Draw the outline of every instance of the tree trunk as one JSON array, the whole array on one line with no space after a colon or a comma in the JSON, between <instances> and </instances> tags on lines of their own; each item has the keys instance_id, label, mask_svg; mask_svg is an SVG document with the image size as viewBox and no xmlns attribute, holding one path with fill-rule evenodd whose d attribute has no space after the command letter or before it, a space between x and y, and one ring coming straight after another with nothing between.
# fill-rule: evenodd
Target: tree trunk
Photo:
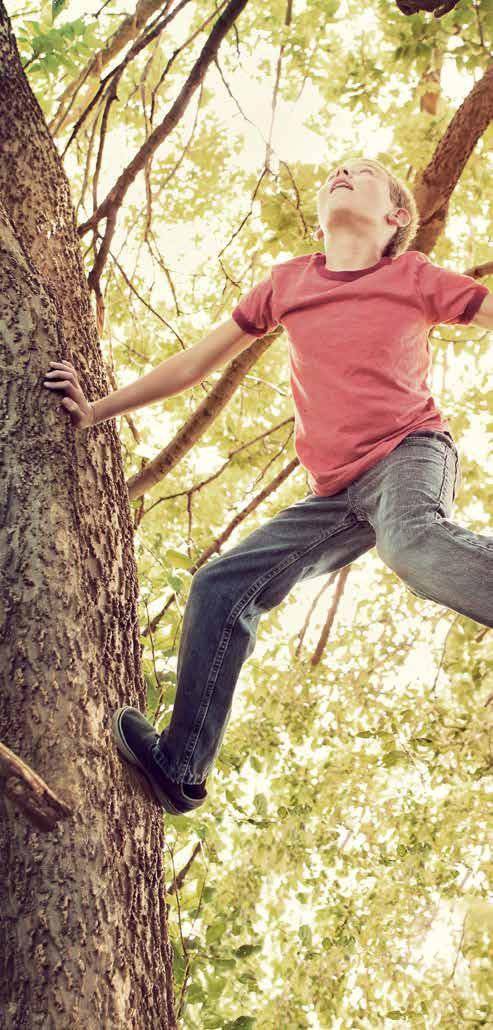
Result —
<instances>
[{"instance_id":1,"label":"tree trunk","mask_svg":"<svg viewBox=\"0 0 493 1030\"><path fill-rule=\"evenodd\" d=\"M124 701L144 708L145 690L141 671L136 576L130 512L115 421L76 434L57 396L41 386L50 359L70 358L90 385L89 396L99 396L107 385L83 267L67 179L39 107L24 76L5 9L0 2L0 318L2 326L2 374L0 380L0 495L1 645L0 740L34 771L73 812L50 831L33 828L12 799L1 799L1 886L2 1026L13 1029L96 1028L153 1030L175 1027L171 954L167 934L163 873L163 823L161 810L148 800L135 777L119 761L109 731L111 712Z\"/></svg>"}]
</instances>

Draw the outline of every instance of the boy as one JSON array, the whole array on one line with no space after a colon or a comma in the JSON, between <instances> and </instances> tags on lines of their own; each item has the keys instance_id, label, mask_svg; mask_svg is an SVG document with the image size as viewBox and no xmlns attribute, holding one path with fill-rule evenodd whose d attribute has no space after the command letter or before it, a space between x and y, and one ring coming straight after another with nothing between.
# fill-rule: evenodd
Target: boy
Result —
<instances>
[{"instance_id":1,"label":"boy","mask_svg":"<svg viewBox=\"0 0 493 1030\"><path fill-rule=\"evenodd\" d=\"M309 495L283 510L225 554L213 559L195 573L185 610L178 659L176 698L170 722L160 736L139 711L126 705L113 714L113 731L120 753L145 773L162 808L177 815L192 811L206 801L206 778L220 747L231 712L233 693L243 663L254 649L259 616L280 603L297 581L342 568L376 545L378 553L415 594L466 615L484 625L493 627L493 537L476 534L449 520L460 479L459 456L451 434L428 389L430 327L443 322L493 328L493 295L473 278L434 266L422 252L405 250L418 228L416 205L406 186L378 162L353 158L333 169L317 194L318 233L326 252L299 256L279 264L238 303L230 319L195 346L168 359L148 375L90 405L69 362L55 362L52 374L64 380L46 385L66 389L63 406L80 429L187 389L279 324L287 328L298 459L308 472Z\"/></svg>"}]
</instances>

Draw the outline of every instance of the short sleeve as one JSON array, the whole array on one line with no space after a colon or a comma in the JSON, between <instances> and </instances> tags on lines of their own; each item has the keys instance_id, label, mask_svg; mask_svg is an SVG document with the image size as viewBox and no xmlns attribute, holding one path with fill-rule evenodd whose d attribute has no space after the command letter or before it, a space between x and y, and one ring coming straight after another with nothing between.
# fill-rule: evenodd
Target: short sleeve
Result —
<instances>
[{"instance_id":1,"label":"short sleeve","mask_svg":"<svg viewBox=\"0 0 493 1030\"><path fill-rule=\"evenodd\" d=\"M467 325L471 322L489 291L487 287L479 283L472 277L433 264L426 256L418 252L420 259L418 263L418 283L426 318L430 325L445 323Z\"/></svg>"},{"instance_id":2,"label":"short sleeve","mask_svg":"<svg viewBox=\"0 0 493 1030\"><path fill-rule=\"evenodd\" d=\"M263 336L270 332L279 324L273 313L273 285L272 274L270 274L255 285L245 296L241 298L238 304L232 312L232 317L244 332L259 337Z\"/></svg>"}]
</instances>

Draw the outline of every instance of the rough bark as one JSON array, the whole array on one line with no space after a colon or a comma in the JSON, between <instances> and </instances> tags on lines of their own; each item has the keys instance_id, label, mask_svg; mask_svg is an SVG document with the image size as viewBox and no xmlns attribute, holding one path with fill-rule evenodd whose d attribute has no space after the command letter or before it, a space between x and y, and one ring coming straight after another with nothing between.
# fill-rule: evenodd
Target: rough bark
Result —
<instances>
[{"instance_id":1,"label":"rough bark","mask_svg":"<svg viewBox=\"0 0 493 1030\"><path fill-rule=\"evenodd\" d=\"M418 176L413 190L421 220L417 234L409 247L429 254L444 228L451 196L466 164L475 146L493 120L493 62L489 62L484 74L471 90L455 113L430 162Z\"/></svg>"},{"instance_id":2,"label":"rough bark","mask_svg":"<svg viewBox=\"0 0 493 1030\"><path fill-rule=\"evenodd\" d=\"M1 799L0 853L4 872L1 889L2 1024L7 1030L104 1027L121 1030L176 1027L163 881L163 823L161 811L147 799L136 780L119 761L109 733L111 711L125 700L144 708L145 690L141 671L136 572L129 505L115 423L105 423L86 434L74 432L57 399L41 387L49 359L69 357L81 371L81 381L97 382L96 394L108 388L83 269L68 183L39 107L24 77L6 13L0 2L0 320L2 324L0 391L0 569L2 573L0 739L44 780L73 813L50 832L37 831L25 819L11 800Z\"/></svg>"}]
</instances>

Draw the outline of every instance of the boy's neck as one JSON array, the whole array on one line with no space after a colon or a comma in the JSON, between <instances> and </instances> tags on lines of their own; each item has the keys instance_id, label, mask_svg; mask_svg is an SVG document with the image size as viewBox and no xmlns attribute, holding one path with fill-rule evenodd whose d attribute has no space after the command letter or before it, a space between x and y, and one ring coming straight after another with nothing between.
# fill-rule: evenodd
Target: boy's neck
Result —
<instances>
[{"instance_id":1,"label":"boy's neck","mask_svg":"<svg viewBox=\"0 0 493 1030\"><path fill-rule=\"evenodd\" d=\"M331 231L330 238L325 230L324 235L324 246L326 258L326 268L331 271L353 271L371 267L377 264L382 258L382 245L372 237L367 239L359 235L355 235L351 233Z\"/></svg>"}]
</instances>

